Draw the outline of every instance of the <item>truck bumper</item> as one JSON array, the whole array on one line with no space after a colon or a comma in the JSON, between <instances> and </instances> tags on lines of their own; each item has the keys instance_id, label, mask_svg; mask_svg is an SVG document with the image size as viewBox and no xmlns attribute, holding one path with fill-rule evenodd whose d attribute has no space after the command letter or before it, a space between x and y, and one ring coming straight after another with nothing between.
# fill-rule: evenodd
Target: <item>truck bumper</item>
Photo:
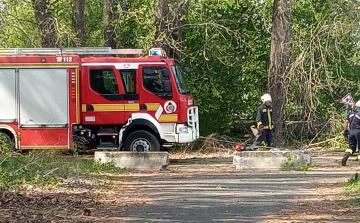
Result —
<instances>
[{"instance_id":1,"label":"truck bumper","mask_svg":"<svg viewBox=\"0 0 360 223\"><path fill-rule=\"evenodd\" d=\"M189 143L194 141L198 139L199 137L199 126L198 111L198 107L195 106L188 109L187 114L188 112L188 121L187 123L179 124L162 124L162 127L165 133L164 136L165 136L164 140L169 143Z\"/></svg>"},{"instance_id":2,"label":"truck bumper","mask_svg":"<svg viewBox=\"0 0 360 223\"><path fill-rule=\"evenodd\" d=\"M190 108L187 111L188 120L187 125L183 124L178 124L176 129L176 133L179 135L178 142L181 143L187 143L192 142L199 138L199 125L198 108L199 107L195 106Z\"/></svg>"},{"instance_id":3,"label":"truck bumper","mask_svg":"<svg viewBox=\"0 0 360 223\"><path fill-rule=\"evenodd\" d=\"M198 134L196 129L183 124L178 124L177 126L178 142L181 143L187 143L192 142L199 138Z\"/></svg>"}]
</instances>

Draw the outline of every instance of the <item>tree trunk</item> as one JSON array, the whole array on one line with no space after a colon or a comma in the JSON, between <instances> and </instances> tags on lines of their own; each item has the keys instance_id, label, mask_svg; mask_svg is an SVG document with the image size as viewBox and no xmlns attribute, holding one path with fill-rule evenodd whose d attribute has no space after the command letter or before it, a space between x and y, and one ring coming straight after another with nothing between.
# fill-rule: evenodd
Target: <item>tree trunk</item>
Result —
<instances>
[{"instance_id":1,"label":"tree trunk","mask_svg":"<svg viewBox=\"0 0 360 223\"><path fill-rule=\"evenodd\" d=\"M84 26L84 14L85 0L74 0L73 7L73 12L72 23L75 33L76 37L74 41L73 42L75 47L83 47L85 46L85 42L84 31L85 31Z\"/></svg>"},{"instance_id":2,"label":"tree trunk","mask_svg":"<svg viewBox=\"0 0 360 223\"><path fill-rule=\"evenodd\" d=\"M271 46L270 56L269 77L268 84L269 92L272 97L273 105L273 117L275 124L275 135L278 145L283 145L284 142L283 127L286 100L285 83L290 61L291 51L290 41L291 33L291 11L293 0L274 0L273 19L272 23Z\"/></svg>"},{"instance_id":3,"label":"tree trunk","mask_svg":"<svg viewBox=\"0 0 360 223\"><path fill-rule=\"evenodd\" d=\"M171 1L172 7L170 11L170 0L156 0L156 12L155 25L156 29L155 32L154 47L160 47L164 49L169 57L178 58L180 57L180 54L183 48L183 42L182 44L184 34L181 26L183 22L182 18L187 15L189 4L189 0L183 0Z\"/></svg>"},{"instance_id":4,"label":"tree trunk","mask_svg":"<svg viewBox=\"0 0 360 223\"><path fill-rule=\"evenodd\" d=\"M104 38L104 42L103 46L107 46L109 47L116 48L117 44L116 43L116 32L114 24L115 23L114 21L116 18L117 13L117 9L116 0L104 0L104 5L103 24Z\"/></svg>"},{"instance_id":5,"label":"tree trunk","mask_svg":"<svg viewBox=\"0 0 360 223\"><path fill-rule=\"evenodd\" d=\"M128 4L127 0L121 0L120 3L120 12L121 10L120 14L124 14L123 15L128 13L129 7L128 9Z\"/></svg>"},{"instance_id":6,"label":"tree trunk","mask_svg":"<svg viewBox=\"0 0 360 223\"><path fill-rule=\"evenodd\" d=\"M166 37L169 32L169 26L168 28L169 22L169 0L156 0L155 11L156 9L155 20L155 35L154 44L153 42L154 47L160 47L164 49L167 54L171 53L170 52L170 48L169 44L166 43Z\"/></svg>"},{"instance_id":7,"label":"tree trunk","mask_svg":"<svg viewBox=\"0 0 360 223\"><path fill-rule=\"evenodd\" d=\"M33 3L34 11L35 16L37 25L40 32L41 43L42 47L59 47L60 45L56 29L56 22L54 18L51 13L50 9L48 8L48 4L46 0L33 0L32 3Z\"/></svg>"},{"instance_id":8,"label":"tree trunk","mask_svg":"<svg viewBox=\"0 0 360 223\"><path fill-rule=\"evenodd\" d=\"M187 22L185 18L187 17L189 5L189 0L180 0L179 4L178 5L178 12L173 12L173 28L172 37L174 41L173 53L170 56L177 59L180 59L184 48L184 41L186 34L186 29L182 26Z\"/></svg>"}]
</instances>

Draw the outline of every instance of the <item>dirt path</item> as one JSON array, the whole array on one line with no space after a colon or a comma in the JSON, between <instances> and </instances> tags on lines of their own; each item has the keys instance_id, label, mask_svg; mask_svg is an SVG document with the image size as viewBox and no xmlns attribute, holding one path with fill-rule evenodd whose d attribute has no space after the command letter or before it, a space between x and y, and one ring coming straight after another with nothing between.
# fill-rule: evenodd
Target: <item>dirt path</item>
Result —
<instances>
[{"instance_id":1,"label":"dirt path","mask_svg":"<svg viewBox=\"0 0 360 223\"><path fill-rule=\"evenodd\" d=\"M169 170L152 172L134 172L122 174L100 175L101 179L90 181L86 178L82 179L71 180L61 188L47 189L35 187L25 192L0 192L0 222L143 222L252 222L360 222L360 213L359 206L349 202L349 195L345 194L339 182L344 182L355 173L360 171L359 164L352 159L349 163L349 167L340 167L341 154L314 154L312 167L307 172L285 171L237 171L232 165L232 157L225 157L211 158L207 157L192 159L171 155L172 159Z\"/></svg>"},{"instance_id":2,"label":"dirt path","mask_svg":"<svg viewBox=\"0 0 360 223\"><path fill-rule=\"evenodd\" d=\"M313 158L314 167L308 172L261 171L235 171L231 164L232 158L212 159L173 160L169 171L154 173L135 173L126 179L126 187L136 191L137 199L144 200L144 204L129 207L121 216L112 216L127 222L282 222L286 221L297 222L308 222L313 218L317 222L345 221L356 222L360 221L358 209L352 216L344 215L344 206L339 207L339 213L334 207L336 199L343 193L337 182L343 182L354 174L358 169L357 164L351 161L351 167L343 168L339 166L339 154L331 156L319 156ZM327 206L333 209L326 214L322 206L321 201ZM320 188L329 192L333 200L327 198ZM332 195L334 189L338 190L338 196ZM319 217L317 209L322 210Z\"/></svg>"}]
</instances>

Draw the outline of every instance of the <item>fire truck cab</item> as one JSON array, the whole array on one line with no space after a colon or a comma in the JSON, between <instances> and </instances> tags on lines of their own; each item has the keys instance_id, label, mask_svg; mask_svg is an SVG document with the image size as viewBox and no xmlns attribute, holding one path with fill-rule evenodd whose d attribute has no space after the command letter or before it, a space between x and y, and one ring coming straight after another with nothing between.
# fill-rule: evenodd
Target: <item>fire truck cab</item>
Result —
<instances>
[{"instance_id":1,"label":"fire truck cab","mask_svg":"<svg viewBox=\"0 0 360 223\"><path fill-rule=\"evenodd\" d=\"M71 149L75 147L80 151L92 149L109 149L139 152L159 151L163 148L174 143L189 143L199 138L199 129L198 110L193 98L187 91L183 77L189 70L173 59L166 58L165 52L160 49L151 49L147 57L121 57L117 55L142 55L142 50L122 49L113 49L106 47L93 48L22 48L0 49L0 141L13 143L15 149Z\"/></svg>"}]
</instances>

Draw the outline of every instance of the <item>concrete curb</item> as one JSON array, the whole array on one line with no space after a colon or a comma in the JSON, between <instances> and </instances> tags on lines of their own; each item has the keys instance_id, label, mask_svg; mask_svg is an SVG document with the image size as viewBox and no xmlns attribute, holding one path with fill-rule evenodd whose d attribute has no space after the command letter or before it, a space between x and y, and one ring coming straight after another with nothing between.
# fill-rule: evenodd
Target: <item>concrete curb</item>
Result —
<instances>
[{"instance_id":1,"label":"concrete curb","mask_svg":"<svg viewBox=\"0 0 360 223\"><path fill-rule=\"evenodd\" d=\"M283 151L252 151L234 152L233 157L233 165L235 165L236 169L272 169L279 170L284 169L295 170L300 168L303 164L311 165L311 151L301 150L285 150Z\"/></svg>"},{"instance_id":2,"label":"concrete curb","mask_svg":"<svg viewBox=\"0 0 360 223\"><path fill-rule=\"evenodd\" d=\"M95 160L104 163L112 162L117 167L130 169L135 170L164 170L169 164L169 157L168 152L140 152L138 153L134 152L112 151L95 151Z\"/></svg>"}]
</instances>

